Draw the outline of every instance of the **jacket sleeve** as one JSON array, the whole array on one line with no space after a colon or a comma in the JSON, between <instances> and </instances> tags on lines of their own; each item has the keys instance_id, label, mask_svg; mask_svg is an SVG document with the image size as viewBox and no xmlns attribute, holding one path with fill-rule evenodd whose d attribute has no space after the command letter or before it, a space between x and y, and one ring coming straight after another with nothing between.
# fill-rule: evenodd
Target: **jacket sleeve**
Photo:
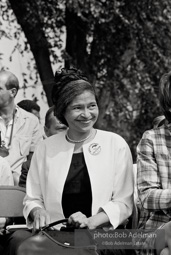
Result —
<instances>
[{"instance_id":1,"label":"jacket sleeve","mask_svg":"<svg viewBox=\"0 0 171 255\"><path fill-rule=\"evenodd\" d=\"M105 205L100 208L105 211L109 218L111 225L115 228L122 224L131 216L133 208L133 196L134 188L133 171L133 167L132 156L129 148L125 141L124 143L120 148L117 153L116 158L116 172L113 185L113 194L111 200Z\"/></svg>"},{"instance_id":2,"label":"jacket sleeve","mask_svg":"<svg viewBox=\"0 0 171 255\"><path fill-rule=\"evenodd\" d=\"M32 227L32 222L29 216L30 213L33 208L37 207L44 208L43 195L41 187L41 180L40 175L43 174L44 174L43 161L44 160L39 160L42 156L43 158L43 152L42 148L43 148L42 142L36 149L33 155L31 162L30 168L28 172L26 186L26 195L23 202L24 206L24 208L23 213L26 220L27 225L29 228ZM41 174L40 172L41 169Z\"/></svg>"},{"instance_id":3,"label":"jacket sleeve","mask_svg":"<svg viewBox=\"0 0 171 255\"><path fill-rule=\"evenodd\" d=\"M139 198L144 209L151 210L164 210L170 208L171 208L171 189L163 189L162 186L161 181L161 177L159 171L159 167L156 161L156 159L154 155L154 144L153 139L149 131L145 132L137 148L138 159L137 162L137 170L138 170L137 174L138 188ZM166 170L163 164L162 168L163 174L167 174L163 170L167 171Z\"/></svg>"}]
</instances>

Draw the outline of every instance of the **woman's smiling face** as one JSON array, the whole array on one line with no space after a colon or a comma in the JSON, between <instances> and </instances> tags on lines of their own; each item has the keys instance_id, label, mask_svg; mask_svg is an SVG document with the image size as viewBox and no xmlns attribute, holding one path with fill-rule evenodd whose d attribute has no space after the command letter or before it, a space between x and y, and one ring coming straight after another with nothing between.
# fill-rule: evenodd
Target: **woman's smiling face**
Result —
<instances>
[{"instance_id":1,"label":"woman's smiling face","mask_svg":"<svg viewBox=\"0 0 171 255\"><path fill-rule=\"evenodd\" d=\"M81 133L89 133L93 126L97 120L99 113L99 111L95 97L95 96L91 91L87 90L86 89L83 93L75 97L75 99L70 103L66 109L65 115L64 116L68 124L70 131Z\"/></svg>"}]
</instances>

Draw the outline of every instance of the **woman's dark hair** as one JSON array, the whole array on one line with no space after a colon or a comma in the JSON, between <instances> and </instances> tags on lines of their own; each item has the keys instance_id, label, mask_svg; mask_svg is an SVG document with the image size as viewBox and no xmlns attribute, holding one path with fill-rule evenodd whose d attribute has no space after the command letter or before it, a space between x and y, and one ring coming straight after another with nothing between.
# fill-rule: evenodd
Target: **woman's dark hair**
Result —
<instances>
[{"instance_id":1,"label":"woman's dark hair","mask_svg":"<svg viewBox=\"0 0 171 255\"><path fill-rule=\"evenodd\" d=\"M63 69L59 72L55 72L55 85L53 86L52 93L52 101L54 105L55 109L54 110L55 115L59 120L59 121L68 126L68 124L64 116L66 109L70 103L74 100L75 97L81 94L86 90L90 91L96 96L94 87L89 82L87 77L79 70L75 68L72 68L68 69Z\"/></svg>"},{"instance_id":2,"label":"woman's dark hair","mask_svg":"<svg viewBox=\"0 0 171 255\"><path fill-rule=\"evenodd\" d=\"M159 94L159 99L161 108L163 112L163 113L168 121L171 122L171 111L170 113L171 107L171 72L167 73L166 73L161 77L160 81Z\"/></svg>"}]
</instances>

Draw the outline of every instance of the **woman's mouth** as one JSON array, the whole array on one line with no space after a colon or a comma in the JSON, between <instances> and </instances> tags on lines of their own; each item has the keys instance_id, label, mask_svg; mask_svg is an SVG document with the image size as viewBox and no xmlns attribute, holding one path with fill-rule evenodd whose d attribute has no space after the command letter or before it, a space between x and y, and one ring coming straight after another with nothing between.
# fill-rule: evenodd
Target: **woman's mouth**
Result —
<instances>
[{"instance_id":1,"label":"woman's mouth","mask_svg":"<svg viewBox=\"0 0 171 255\"><path fill-rule=\"evenodd\" d=\"M81 123L88 124L93 120L91 119L87 120L79 120Z\"/></svg>"}]
</instances>

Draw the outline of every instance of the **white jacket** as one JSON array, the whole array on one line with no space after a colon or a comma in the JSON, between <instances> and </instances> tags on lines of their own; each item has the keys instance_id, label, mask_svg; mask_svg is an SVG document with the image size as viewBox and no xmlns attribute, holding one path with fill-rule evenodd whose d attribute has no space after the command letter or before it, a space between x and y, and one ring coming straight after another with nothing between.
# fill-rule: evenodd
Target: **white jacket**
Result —
<instances>
[{"instance_id":1,"label":"white jacket","mask_svg":"<svg viewBox=\"0 0 171 255\"><path fill-rule=\"evenodd\" d=\"M90 179L92 194L92 215L96 215L99 211L104 210L109 218L111 225L115 228L122 223L132 214L133 202L133 191L134 187L133 182L133 169L132 158L129 147L123 138L114 133L105 131L97 130L96 137L88 143L83 145L83 152ZM27 179L26 192L27 194L24 200L24 215L27 220L28 227L32 226L28 218L29 213L33 208L38 206L46 209L49 213L51 217L51 221L59 220L64 218L61 202L62 200L62 194L66 178L69 170L74 149L74 144L68 142L65 137L66 131L50 137L40 143L33 156Z\"/></svg>"}]
</instances>

